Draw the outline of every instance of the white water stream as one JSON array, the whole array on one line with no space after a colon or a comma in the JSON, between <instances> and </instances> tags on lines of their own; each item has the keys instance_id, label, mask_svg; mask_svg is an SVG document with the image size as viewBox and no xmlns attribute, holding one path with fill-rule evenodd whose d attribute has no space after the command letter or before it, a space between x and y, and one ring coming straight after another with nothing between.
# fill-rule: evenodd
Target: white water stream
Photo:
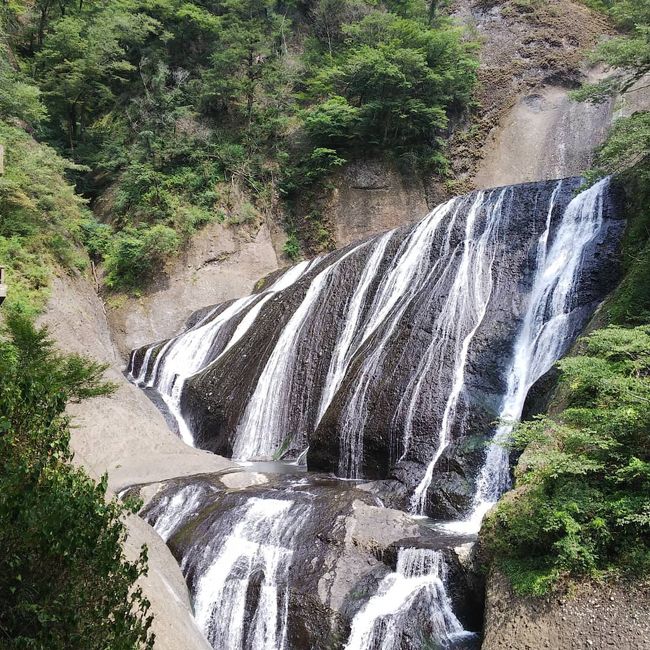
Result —
<instances>
[{"instance_id":1,"label":"white water stream","mask_svg":"<svg viewBox=\"0 0 650 650\"><path fill-rule=\"evenodd\" d=\"M552 210L560 185L556 189L551 201L545 230L538 240L534 281L524 319L515 343L513 356L507 378L507 388L499 415L502 424L498 427L480 473L471 510L465 520L448 524L449 529L466 533L478 532L483 517L509 486L508 452L505 445L511 435L514 423L520 419L529 388L549 370L565 351L572 334L570 318L575 287L581 272L586 249L599 233L603 224L603 207L604 195L609 185L609 179L604 179L573 199L565 210L549 248Z\"/></svg>"},{"instance_id":2,"label":"white water stream","mask_svg":"<svg viewBox=\"0 0 650 650\"><path fill-rule=\"evenodd\" d=\"M428 638L435 647L444 648L461 638L475 636L465 630L453 611L452 603L446 589L447 568L442 552L424 549L399 549L396 571L383 579L376 592L352 620L351 633L344 650L400 650L403 646L404 633L414 628L424 628Z\"/></svg>"},{"instance_id":3,"label":"white water stream","mask_svg":"<svg viewBox=\"0 0 650 650\"><path fill-rule=\"evenodd\" d=\"M341 263L366 244L362 244L351 249L318 274L312 281L305 297L283 330L263 370L237 429L237 434L233 450L233 458L244 460L272 457L280 448L288 433L286 429L287 413L290 406L286 397L289 393L296 359L296 344L311 312L331 278Z\"/></svg>"},{"instance_id":4,"label":"white water stream","mask_svg":"<svg viewBox=\"0 0 650 650\"><path fill-rule=\"evenodd\" d=\"M158 354L147 386L156 388L176 421L182 438L188 445L193 445L193 436L181 413L180 401L183 388L187 380L208 365L208 357L221 330L253 304L238 326L213 363L241 339L252 326L262 307L270 298L296 283L314 262L304 261L291 267L266 291L260 294L254 294L235 301L225 309L213 316L217 310L213 310L196 325L180 335L168 341ZM147 374L152 352L155 346L148 347L136 382L142 384Z\"/></svg>"},{"instance_id":5,"label":"white water stream","mask_svg":"<svg viewBox=\"0 0 650 650\"><path fill-rule=\"evenodd\" d=\"M252 497L243 505L236 508L232 514L233 529L224 532L199 552L200 557L185 557L182 562L185 569L190 562L199 563L198 577L194 590L195 619L214 649L233 650L285 650L287 641L287 623L289 575L294 546L300 528L308 512L308 506L288 500ZM258 589L257 599L251 612L251 589Z\"/></svg>"},{"instance_id":6,"label":"white water stream","mask_svg":"<svg viewBox=\"0 0 650 650\"><path fill-rule=\"evenodd\" d=\"M449 346L455 348L453 380L446 402L438 437L438 447L428 466L424 476L414 493L411 502L411 511L423 515L426 500L426 493L431 483L433 469L450 441L451 426L455 417L459 397L464 386L465 368L470 344L485 316L493 285L492 269L496 248L493 241L498 235L498 227L503 214L503 204L507 189L503 189L495 196L479 193L468 213L461 261L435 327L432 343L425 356L426 370L431 368L435 352ZM476 221L479 211L487 204L487 222L479 238L475 233Z\"/></svg>"}]
</instances>

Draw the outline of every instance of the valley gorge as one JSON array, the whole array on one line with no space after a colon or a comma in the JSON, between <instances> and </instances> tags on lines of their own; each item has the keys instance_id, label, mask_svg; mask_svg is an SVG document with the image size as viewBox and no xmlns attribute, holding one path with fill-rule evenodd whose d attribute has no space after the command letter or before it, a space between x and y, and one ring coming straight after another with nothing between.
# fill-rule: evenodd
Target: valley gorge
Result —
<instances>
[{"instance_id":1,"label":"valley gorge","mask_svg":"<svg viewBox=\"0 0 650 650\"><path fill-rule=\"evenodd\" d=\"M170 76L162 95L194 94L198 78L215 86L197 102L213 122L210 137L197 109L174 108L173 137L189 137L174 183L146 172L128 189L141 198L162 193L174 217L162 219L158 196L150 216L134 198L124 199L127 173L110 181L111 165L142 171L133 151L93 170L92 216L81 222L83 262L68 270L55 256L45 302L35 316L61 354L81 355L100 364L113 392L68 401L70 462L105 488L100 499L128 504L119 545L134 563L146 545L147 566L128 589L145 597L153 638L124 648L164 650L597 650L650 650L650 591L644 554L626 548L627 524L647 530L646 434L619 442L626 425L644 432L647 410L637 384L647 380L645 343L634 342L620 354L617 331L589 357L590 336L617 328L647 333L647 153L639 154L627 140L612 147L635 158L624 165L602 163L616 125L650 112L649 76L596 61L590 51L622 29L598 0L455 0L426 3L427 30L447 29L476 56L471 100L448 99L440 124L407 146L398 139L379 148L372 133L335 135L306 149L346 157L318 169L319 181L301 184L314 170L301 157L312 129L359 125L362 117L330 112L361 74L323 96L309 95L334 80L357 53L338 49L358 45L369 62L375 55L363 38L383 38L391 16L412 36L417 6L347 2L270 4L254 15L277 29L277 44L245 57L244 85L230 90L226 63L241 44L220 42L221 34L261 37L252 25L223 21L235 9L184 3L172 20L158 7L147 7L161 24L137 27L170 42L169 70L148 74L149 49L136 66L149 122L126 111L130 128L142 131L145 155L170 174L175 153L156 151L165 119L155 74ZM144 285L113 285L119 241L135 260L136 238L160 225L183 233L183 243L160 259ZM616 526L606 524L590 482L609 461L588 454L619 454L623 446L633 457L601 480L615 491ZM208 60L221 75L192 70L160 25L191 24L182 47L200 53L205 40L217 43ZM446 160L418 167L409 156L425 141L440 146ZM228 171L204 193L189 171L204 173L214 159ZM112 126L125 93L88 130L91 140ZM597 102L576 101L582 85L604 84L610 89ZM407 94L397 101L402 119L422 123ZM256 130L257 111L291 115ZM217 217L188 226L208 199ZM631 373L606 384L605 362ZM230 143L223 133L239 120L246 136ZM0 264L24 263L12 248L0 249ZM613 546L633 569L625 573L605 552ZM590 420L577 395L591 408L620 408L615 417L601 410ZM89 635L68 646L93 650L101 643ZM83 187L84 161L65 172ZM547 487L565 472L575 481L568 488ZM565 555L575 562L570 569L546 565ZM631 507L625 499L626 479L638 493ZM290 147L273 158L269 152L284 138ZM275 58L287 60L288 78L279 74ZM461 86L443 71L435 83ZM407 37L399 35L385 49L402 47ZM289 95L304 103L289 114ZM579 519L583 500L589 502L587 521ZM552 546L543 535L566 534ZM572 358L585 375L570 375ZM531 520L530 535L517 517ZM0 609L0 649L5 634Z\"/></svg>"}]
</instances>

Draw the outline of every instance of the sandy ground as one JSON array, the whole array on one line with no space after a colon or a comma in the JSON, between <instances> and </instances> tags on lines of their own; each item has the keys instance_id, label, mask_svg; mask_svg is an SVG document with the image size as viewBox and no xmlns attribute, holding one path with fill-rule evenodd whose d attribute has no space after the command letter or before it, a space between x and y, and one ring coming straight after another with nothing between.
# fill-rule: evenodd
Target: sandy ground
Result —
<instances>
[{"instance_id":1,"label":"sandy ground","mask_svg":"<svg viewBox=\"0 0 650 650\"><path fill-rule=\"evenodd\" d=\"M515 596L503 575L494 570L488 578L485 620L486 635L481 650L572 650L576 649L597 650L650 650L650 623L648 619L648 608L650 604L650 585L604 584L600 585L591 583L574 586L569 593L556 594L547 598L524 598Z\"/></svg>"}]
</instances>

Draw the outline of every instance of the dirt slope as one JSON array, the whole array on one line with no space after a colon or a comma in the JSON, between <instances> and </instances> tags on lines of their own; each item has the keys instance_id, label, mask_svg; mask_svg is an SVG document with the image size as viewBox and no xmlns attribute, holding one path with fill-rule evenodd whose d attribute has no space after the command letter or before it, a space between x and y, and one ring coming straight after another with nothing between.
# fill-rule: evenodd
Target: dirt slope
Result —
<instances>
[{"instance_id":1,"label":"dirt slope","mask_svg":"<svg viewBox=\"0 0 650 650\"><path fill-rule=\"evenodd\" d=\"M584 584L574 587L572 591L542 599L524 598L514 595L505 577L497 571L492 571L487 582L485 625L485 637L481 650L572 650L576 649L605 650L646 650L650 648L650 623L647 616L650 603L650 585L602 584Z\"/></svg>"}]
</instances>

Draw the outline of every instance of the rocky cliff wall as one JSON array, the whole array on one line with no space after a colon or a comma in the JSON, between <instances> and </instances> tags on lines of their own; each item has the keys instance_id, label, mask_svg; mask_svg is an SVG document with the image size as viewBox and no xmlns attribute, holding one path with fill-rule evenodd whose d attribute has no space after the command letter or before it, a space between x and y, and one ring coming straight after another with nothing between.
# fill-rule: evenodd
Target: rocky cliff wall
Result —
<instances>
[{"instance_id":1,"label":"rocky cliff wall","mask_svg":"<svg viewBox=\"0 0 650 650\"><path fill-rule=\"evenodd\" d=\"M121 357L125 359L132 348L154 341L166 338L180 330L188 316L194 311L206 305L226 301L249 293L260 278L289 262L281 259L280 240L276 239L276 229L265 220L258 223L236 226L215 223L207 226L194 237L189 247L176 259L172 260L142 295L135 297L126 295L107 299L107 313L112 335Z\"/></svg>"},{"instance_id":2,"label":"rocky cliff wall","mask_svg":"<svg viewBox=\"0 0 650 650\"><path fill-rule=\"evenodd\" d=\"M70 407L69 414L73 417L71 444L77 462L96 478L108 472L110 494L136 482L159 480L179 475L206 472L223 472L238 468L225 459L186 446L169 430L161 414L140 389L128 383L122 373L122 360L113 345L103 305L88 278L62 275L54 278L51 300L39 323L47 326L61 351L82 354L109 365L105 377L117 384L117 391L112 396L95 398ZM149 548L149 573L138 581L151 604L157 650L210 650L194 623L187 589L178 565L164 543L150 527L137 517L129 517L126 521L129 535L125 548L127 555L134 559L143 543Z\"/></svg>"},{"instance_id":3,"label":"rocky cliff wall","mask_svg":"<svg viewBox=\"0 0 650 650\"><path fill-rule=\"evenodd\" d=\"M460 129L452 139L451 157L455 180L474 188L484 188L513 183L556 178L580 174L588 167L593 149L602 141L611 117L611 106L594 107L573 103L567 93L595 73L583 67L588 51L611 30L602 14L594 12L577 0L550 0L543 2L519 2L515 0L456 0L451 4L453 16L465 25L480 44L479 86L477 92L478 110L468 130Z\"/></svg>"}]
</instances>

